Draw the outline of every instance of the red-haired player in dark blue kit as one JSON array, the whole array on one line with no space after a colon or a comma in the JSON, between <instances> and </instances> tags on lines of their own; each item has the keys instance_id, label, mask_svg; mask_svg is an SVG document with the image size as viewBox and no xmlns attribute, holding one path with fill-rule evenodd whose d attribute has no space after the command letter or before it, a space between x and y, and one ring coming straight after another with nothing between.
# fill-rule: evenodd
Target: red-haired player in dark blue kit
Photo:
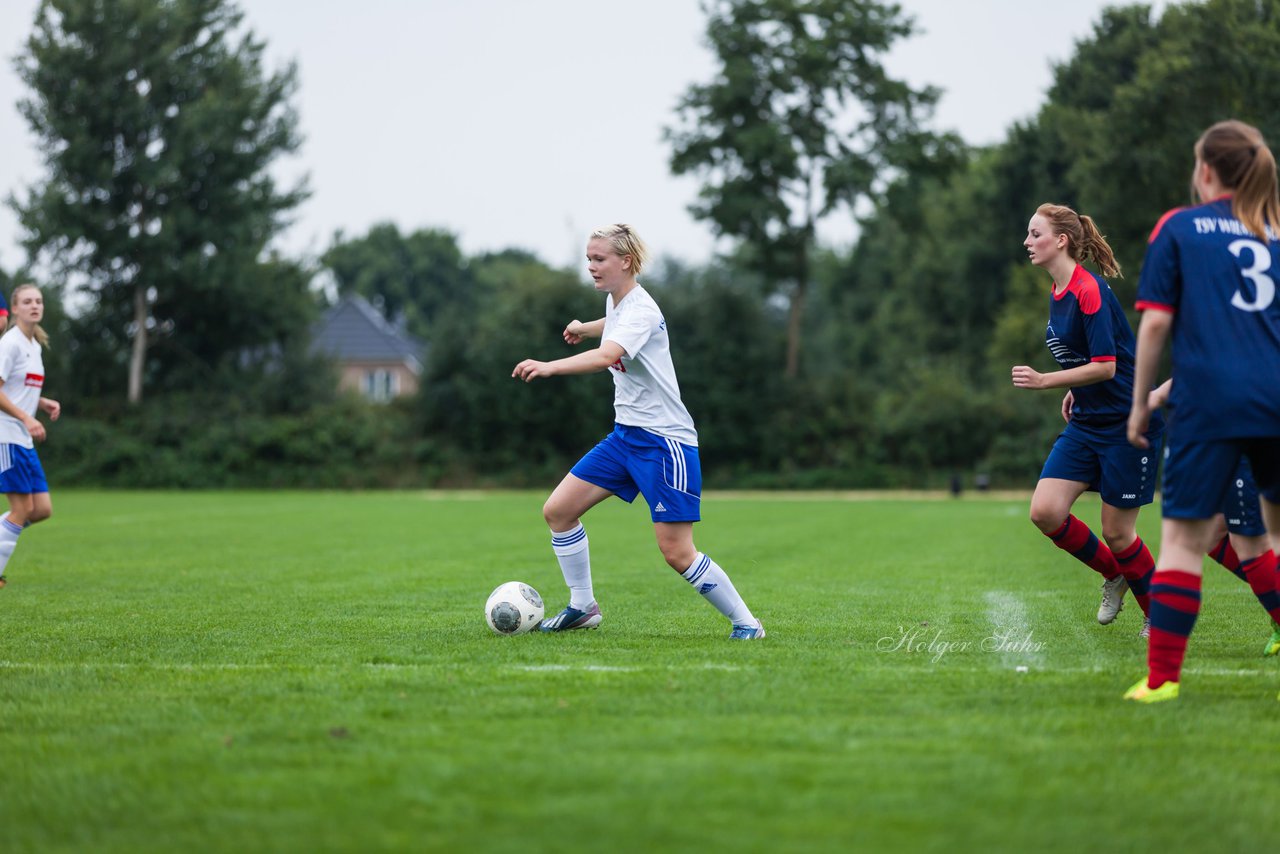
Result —
<instances>
[{"instance_id":1,"label":"red-haired player in dark blue kit","mask_svg":"<svg viewBox=\"0 0 1280 854\"><path fill-rule=\"evenodd\" d=\"M1201 556L1214 545L1215 517L1228 494L1242 456L1250 462L1272 548L1241 567L1252 590L1274 620L1280 618L1275 549L1280 533L1280 304L1276 300L1276 276L1280 275L1280 204L1275 160L1257 129L1236 120L1210 126L1196 143L1192 185L1202 204L1166 213L1152 232L1139 284L1138 308L1144 312L1139 331L1135 383L1149 382L1155 377L1165 340L1172 336L1173 382L1170 400L1176 414L1167 439L1161 547L1152 589L1149 674L1130 688L1124 698L1146 703L1176 699L1188 640L1200 611ZM1141 448L1151 412L1147 393L1134 395L1128 430L1130 441Z\"/></svg>"},{"instance_id":2,"label":"red-haired player in dark blue kit","mask_svg":"<svg viewBox=\"0 0 1280 854\"><path fill-rule=\"evenodd\" d=\"M1046 342L1061 370L1042 374L1025 365L1012 367L1013 386L1029 389L1068 388L1061 408L1067 426L1054 443L1031 500L1030 520L1058 546L1103 575L1102 600L1096 619L1104 625L1113 621L1121 609L1126 589L1132 590L1145 615L1148 607L1147 585L1155 563L1135 529L1140 508L1152 502L1163 423L1158 412L1145 434L1152 447L1137 451L1127 440L1126 425L1133 388L1135 337L1121 307L1107 283L1081 266L1081 261L1091 260L1107 277L1121 274L1111 249L1091 219L1061 205L1044 204L1032 216L1024 243L1032 263L1050 273L1053 279ZM1105 544L1070 511L1077 499L1087 490L1099 491L1102 501L1101 525Z\"/></svg>"}]
</instances>

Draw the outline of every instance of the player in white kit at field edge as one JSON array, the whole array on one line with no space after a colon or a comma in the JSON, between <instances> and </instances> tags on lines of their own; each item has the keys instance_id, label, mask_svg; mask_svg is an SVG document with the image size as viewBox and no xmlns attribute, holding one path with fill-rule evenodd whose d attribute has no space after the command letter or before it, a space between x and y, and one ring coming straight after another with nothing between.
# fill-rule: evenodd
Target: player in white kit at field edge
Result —
<instances>
[{"instance_id":1,"label":"player in white kit at field edge","mask_svg":"<svg viewBox=\"0 0 1280 854\"><path fill-rule=\"evenodd\" d=\"M53 422L60 416L60 403L41 396L44 379L42 347L47 345L48 336L40 325L43 315L43 301L41 291L30 283L17 286L12 295L11 326L0 339L0 490L6 494L10 510L0 517L0 587L5 586L5 570L23 530L30 525L50 518L52 510L47 481L33 443L46 438L45 427L35 416L38 411L44 411Z\"/></svg>"}]
</instances>

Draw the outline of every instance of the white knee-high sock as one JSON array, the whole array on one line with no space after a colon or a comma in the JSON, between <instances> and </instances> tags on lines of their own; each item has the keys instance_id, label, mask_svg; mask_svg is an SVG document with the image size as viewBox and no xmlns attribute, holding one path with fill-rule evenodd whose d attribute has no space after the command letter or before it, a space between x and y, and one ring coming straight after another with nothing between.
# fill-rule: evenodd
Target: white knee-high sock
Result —
<instances>
[{"instance_id":1,"label":"white knee-high sock","mask_svg":"<svg viewBox=\"0 0 1280 854\"><path fill-rule=\"evenodd\" d=\"M713 560L704 554L699 552L691 566L682 575L700 594L736 626L756 626L757 621L723 569Z\"/></svg>"},{"instance_id":2,"label":"white knee-high sock","mask_svg":"<svg viewBox=\"0 0 1280 854\"><path fill-rule=\"evenodd\" d=\"M0 519L0 575L3 575L8 562L14 551L23 528L10 521L9 514L5 513Z\"/></svg>"},{"instance_id":3,"label":"white knee-high sock","mask_svg":"<svg viewBox=\"0 0 1280 854\"><path fill-rule=\"evenodd\" d=\"M583 526L580 522L574 529L559 533L552 531L552 548L559 562L564 579L570 590L570 606L579 610L586 610L595 601L591 579L589 545L589 541Z\"/></svg>"}]
</instances>

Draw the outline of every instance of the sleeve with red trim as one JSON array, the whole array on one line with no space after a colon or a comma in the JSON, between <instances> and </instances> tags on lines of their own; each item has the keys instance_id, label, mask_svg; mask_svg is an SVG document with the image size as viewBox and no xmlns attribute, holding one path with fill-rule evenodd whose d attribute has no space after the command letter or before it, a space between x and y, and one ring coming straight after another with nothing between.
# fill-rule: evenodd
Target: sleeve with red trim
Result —
<instances>
[{"instance_id":1,"label":"sleeve with red trim","mask_svg":"<svg viewBox=\"0 0 1280 854\"><path fill-rule=\"evenodd\" d=\"M1175 312L1180 302L1182 281L1178 242L1176 238L1176 228L1169 221L1174 211L1163 217L1154 231L1146 252L1140 275L1135 306L1139 311L1152 309Z\"/></svg>"},{"instance_id":2,"label":"sleeve with red trim","mask_svg":"<svg viewBox=\"0 0 1280 854\"><path fill-rule=\"evenodd\" d=\"M1089 356L1092 362L1116 360L1117 348L1112 313L1103 306L1101 288L1103 287L1096 278L1087 273L1077 294L1082 312L1084 328L1088 342Z\"/></svg>"}]
</instances>

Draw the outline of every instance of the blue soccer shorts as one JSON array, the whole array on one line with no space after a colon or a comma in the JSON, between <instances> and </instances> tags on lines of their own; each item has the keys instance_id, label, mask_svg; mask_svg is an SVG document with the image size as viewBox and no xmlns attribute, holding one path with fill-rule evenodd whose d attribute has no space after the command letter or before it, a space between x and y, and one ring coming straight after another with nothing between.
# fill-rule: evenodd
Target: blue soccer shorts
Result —
<instances>
[{"instance_id":1,"label":"blue soccer shorts","mask_svg":"<svg viewBox=\"0 0 1280 854\"><path fill-rule=\"evenodd\" d=\"M1040 474L1040 478L1055 478L1086 483L1089 491L1098 491L1104 503L1117 508L1132 508L1147 505L1153 501L1164 424L1146 434L1151 446L1146 449L1137 449L1128 442L1123 423L1118 430L1093 431L1068 422L1067 428L1057 438Z\"/></svg>"},{"instance_id":2,"label":"blue soccer shorts","mask_svg":"<svg viewBox=\"0 0 1280 854\"><path fill-rule=\"evenodd\" d=\"M1228 488L1227 496L1221 508L1230 533L1248 537L1258 537L1266 534L1266 527L1261 515L1258 493L1247 458L1242 458L1237 469L1235 477Z\"/></svg>"},{"instance_id":3,"label":"blue soccer shorts","mask_svg":"<svg viewBox=\"0 0 1280 854\"><path fill-rule=\"evenodd\" d=\"M49 489L44 471L37 454L34 450L16 444L0 443L0 492L7 494L32 494L47 493Z\"/></svg>"},{"instance_id":4,"label":"blue soccer shorts","mask_svg":"<svg viewBox=\"0 0 1280 854\"><path fill-rule=\"evenodd\" d=\"M1177 439L1174 431L1166 450L1162 511L1164 518L1181 519L1207 519L1226 509L1236 487L1241 459L1248 459L1258 494L1274 503L1280 503L1280 438L1241 438L1195 441Z\"/></svg>"},{"instance_id":5,"label":"blue soccer shorts","mask_svg":"<svg viewBox=\"0 0 1280 854\"><path fill-rule=\"evenodd\" d=\"M700 520L701 471L697 447L683 444L637 427L617 424L614 430L585 455L570 471L574 476L605 489L629 503L639 494L644 494L654 522L695 522Z\"/></svg>"}]
</instances>

